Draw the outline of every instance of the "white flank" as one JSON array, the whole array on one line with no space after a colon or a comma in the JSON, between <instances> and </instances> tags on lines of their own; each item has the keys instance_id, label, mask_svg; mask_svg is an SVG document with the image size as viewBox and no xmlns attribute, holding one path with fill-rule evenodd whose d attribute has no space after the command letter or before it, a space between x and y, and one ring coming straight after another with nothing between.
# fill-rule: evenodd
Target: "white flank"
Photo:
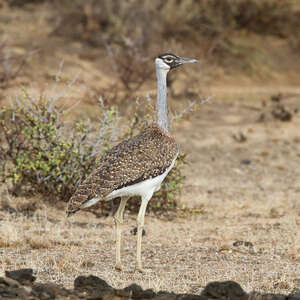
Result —
<instances>
[{"instance_id":1,"label":"white flank","mask_svg":"<svg viewBox=\"0 0 300 300\"><path fill-rule=\"evenodd\" d=\"M128 197L135 196L141 196L142 198L159 190L162 182L173 167L178 154L177 154L173 160L170 166L166 169L164 173L160 175L153 178L150 178L144 181L116 190L115 190L108 195L105 200L109 200L113 199L117 197L130 196Z\"/></svg>"}]
</instances>

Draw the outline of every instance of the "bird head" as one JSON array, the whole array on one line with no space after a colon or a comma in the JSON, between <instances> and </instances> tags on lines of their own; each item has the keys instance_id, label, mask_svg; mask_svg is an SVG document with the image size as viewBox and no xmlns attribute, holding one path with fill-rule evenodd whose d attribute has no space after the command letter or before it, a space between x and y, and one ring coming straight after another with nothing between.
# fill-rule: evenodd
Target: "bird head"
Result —
<instances>
[{"instance_id":1,"label":"bird head","mask_svg":"<svg viewBox=\"0 0 300 300\"><path fill-rule=\"evenodd\" d=\"M193 63L197 62L197 60L192 58L188 58L180 57L174 54L170 53L165 53L160 55L155 59L155 63L157 67L162 69L166 71L168 71L177 67L183 64L188 63Z\"/></svg>"}]
</instances>

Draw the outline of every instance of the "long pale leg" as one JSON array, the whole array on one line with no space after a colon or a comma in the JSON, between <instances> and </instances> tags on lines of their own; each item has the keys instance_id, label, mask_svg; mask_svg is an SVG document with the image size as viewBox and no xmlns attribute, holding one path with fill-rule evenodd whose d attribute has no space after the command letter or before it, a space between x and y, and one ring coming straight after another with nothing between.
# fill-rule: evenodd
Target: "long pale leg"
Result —
<instances>
[{"instance_id":1,"label":"long pale leg","mask_svg":"<svg viewBox=\"0 0 300 300\"><path fill-rule=\"evenodd\" d=\"M146 210L147 205L152 196L152 194L146 197L142 197L142 202L139 211L137 219L138 230L137 231L137 249L136 266L136 270L142 273L144 272L142 267L141 258L141 249L142 237L142 233L144 226L144 218Z\"/></svg>"},{"instance_id":2,"label":"long pale leg","mask_svg":"<svg viewBox=\"0 0 300 300\"><path fill-rule=\"evenodd\" d=\"M116 229L116 261L115 268L118 270L122 270L121 258L120 254L121 250L121 237L122 231L123 217L125 206L129 198L127 197L126 197L121 198L121 199L119 207L114 217Z\"/></svg>"}]
</instances>

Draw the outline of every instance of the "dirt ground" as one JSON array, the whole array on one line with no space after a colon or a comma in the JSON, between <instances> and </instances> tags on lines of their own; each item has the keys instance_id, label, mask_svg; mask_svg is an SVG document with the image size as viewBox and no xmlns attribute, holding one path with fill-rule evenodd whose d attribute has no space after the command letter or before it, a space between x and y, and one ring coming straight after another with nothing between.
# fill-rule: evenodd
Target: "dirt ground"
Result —
<instances>
[{"instance_id":1,"label":"dirt ground","mask_svg":"<svg viewBox=\"0 0 300 300\"><path fill-rule=\"evenodd\" d=\"M93 274L100 277L116 288L122 288L134 282L145 288L198 294L209 281L235 280L247 291L253 290L286 294L300 287L300 135L300 111L299 114L300 88L288 85L287 80L257 84L259 79L248 82L239 78L236 83L231 78L230 82L221 82L219 73L216 85L210 76L207 82L200 65L192 70L202 75L193 84L194 91L211 97L210 101L199 108L189 119L179 122L172 130L181 147L188 155L188 164L185 169L186 179L179 205L193 209L189 213L170 218L147 215L145 221L146 234L143 238L143 263L148 272L144 274L134 273L136 238L130 231L135 227L135 215L125 214L122 256L125 271L119 272L114 270L115 249L113 223L112 217L98 218L89 213L81 212L70 219L65 218L65 206L53 207L40 198L16 199L7 193L7 186L1 186L0 207L0 272L21 268L33 268L41 282L51 281L71 287L76 276ZM102 65L98 52L90 49L88 57L81 54L88 50L74 41L64 46L64 41L51 37L49 48L45 47L30 61L32 74L25 73L1 93L1 99L18 94L16 84L25 85L28 91L53 91L49 84L57 72L60 62L64 59L65 84L80 72L80 79L68 93L68 99L82 98L98 94L98 87L110 81L109 64ZM43 42L46 46L47 38L44 30L43 15L37 14L41 26L35 27L36 37L32 45L26 44L26 35L17 33L17 28L13 26L7 27L7 34L14 36L16 41L13 51L26 51ZM93 104L83 101L75 112L75 116L90 112ZM171 107L183 107L188 102L172 99ZM153 91L155 84L150 83L141 91L142 95ZM174 88L184 89L178 79L174 84ZM291 120L286 120L286 111L291 114ZM15 18L21 18L16 9ZM55 51L50 48L56 43ZM188 75L187 71L183 71L184 77ZM33 29L28 24L28 32Z\"/></svg>"}]
</instances>

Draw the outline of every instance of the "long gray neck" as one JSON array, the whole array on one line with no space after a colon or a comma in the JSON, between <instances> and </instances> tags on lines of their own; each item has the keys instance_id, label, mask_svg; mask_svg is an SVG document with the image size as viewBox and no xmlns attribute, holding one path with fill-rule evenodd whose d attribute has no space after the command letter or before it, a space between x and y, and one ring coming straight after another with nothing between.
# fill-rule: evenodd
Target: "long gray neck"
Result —
<instances>
[{"instance_id":1,"label":"long gray neck","mask_svg":"<svg viewBox=\"0 0 300 300\"><path fill-rule=\"evenodd\" d=\"M168 70L163 69L156 65L157 85L157 122L159 127L164 131L168 133L169 129L168 113L167 100L167 74Z\"/></svg>"}]
</instances>

